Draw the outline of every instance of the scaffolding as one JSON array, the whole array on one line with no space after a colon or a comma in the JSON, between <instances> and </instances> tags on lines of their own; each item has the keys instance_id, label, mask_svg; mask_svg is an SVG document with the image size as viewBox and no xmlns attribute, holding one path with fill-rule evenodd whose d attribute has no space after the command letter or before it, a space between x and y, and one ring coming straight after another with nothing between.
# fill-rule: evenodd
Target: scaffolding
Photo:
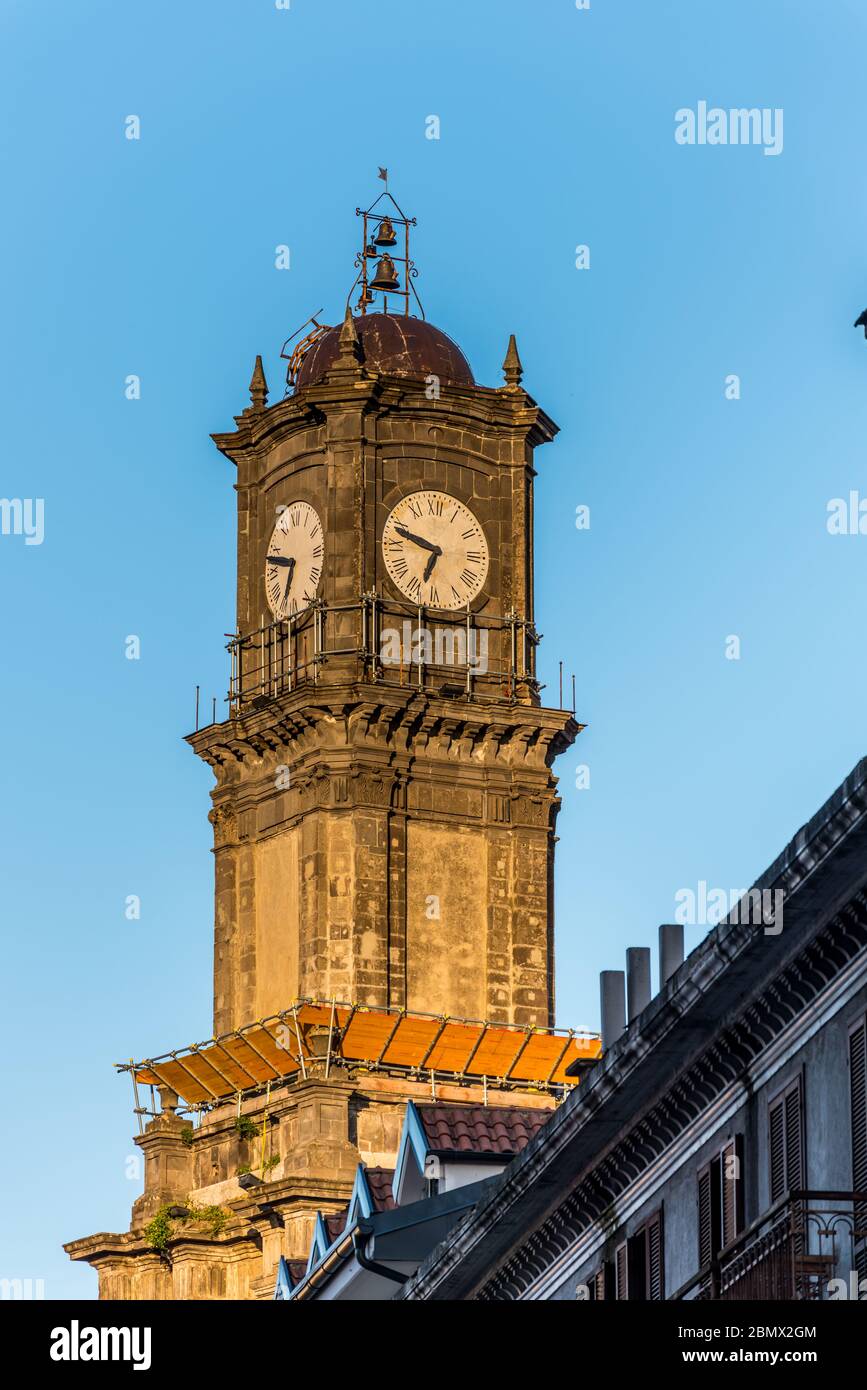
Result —
<instances>
[{"instance_id":1,"label":"scaffolding","mask_svg":"<svg viewBox=\"0 0 867 1390\"><path fill-rule=\"evenodd\" d=\"M328 1077L334 1067L360 1074L379 1073L419 1081L481 1085L486 1089L536 1091L562 1097L578 1083L570 1070L577 1061L592 1062L601 1054L601 1038L590 1032L482 1022L357 1004L303 999L276 1014L214 1038L138 1062L116 1063L118 1071L131 1073L138 1117L157 1112L141 1105L138 1085L167 1088L185 1102L180 1111L206 1110L281 1083L294 1084L313 1074Z\"/></svg>"}]
</instances>

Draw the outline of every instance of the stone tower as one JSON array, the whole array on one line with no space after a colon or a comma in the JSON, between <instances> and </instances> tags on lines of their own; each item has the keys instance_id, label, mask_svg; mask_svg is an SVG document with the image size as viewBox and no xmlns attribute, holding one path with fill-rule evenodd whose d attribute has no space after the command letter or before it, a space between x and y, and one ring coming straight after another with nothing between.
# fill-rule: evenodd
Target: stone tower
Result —
<instances>
[{"instance_id":1,"label":"stone tower","mask_svg":"<svg viewBox=\"0 0 867 1390\"><path fill-rule=\"evenodd\" d=\"M161 1113L136 1101L146 1178L128 1233L88 1236L65 1249L99 1269L101 1297L270 1297L278 1257L305 1257L316 1212L337 1212L349 1198L358 1161L392 1168L407 1098L491 1104L551 1107L561 1090L570 1039L540 1037L553 1023L553 861L558 798L551 764L581 729L571 711L542 706L536 672L533 579L534 449L553 438L557 427L521 386L522 366L512 337L498 388L478 386L461 350L411 308L413 292L408 220L387 193L385 211L366 210L357 265L360 299L334 327L315 325L291 354L286 396L271 406L261 358L255 363L248 406L216 444L237 467L237 629L232 641L228 718L189 735L190 746L212 767L215 874L214 1041L131 1067L136 1086L159 1086ZM398 1066L384 1047L349 1058L347 1021L357 1011L389 1020L439 1034L455 1020L479 1020L500 1037L491 1068L442 1062L427 1044ZM301 1022L293 1006L306 999L344 1005L342 1030ZM221 1210L227 1223L209 1234L179 1212ZM154 1244L154 1219L175 1226L172 1239ZM292 1022L285 1044L274 1037L277 1015ZM550 1049L544 1065L527 1062L537 1044Z\"/></svg>"},{"instance_id":2,"label":"stone tower","mask_svg":"<svg viewBox=\"0 0 867 1390\"><path fill-rule=\"evenodd\" d=\"M194 750L213 767L216 876L214 1029L217 1033L274 1012L296 997L344 1000L490 1020L549 1025L553 1020L552 883L557 794L550 764L578 732L570 712L541 707L536 677L533 587L534 448L552 439L557 427L521 387L521 365L512 339L500 389L478 386L460 349L430 322L400 313L364 313L353 319L348 308L343 324L320 333L300 362L292 394L269 408L260 362L251 384L252 404L215 443L237 465L238 569L231 717L189 737Z\"/></svg>"}]
</instances>

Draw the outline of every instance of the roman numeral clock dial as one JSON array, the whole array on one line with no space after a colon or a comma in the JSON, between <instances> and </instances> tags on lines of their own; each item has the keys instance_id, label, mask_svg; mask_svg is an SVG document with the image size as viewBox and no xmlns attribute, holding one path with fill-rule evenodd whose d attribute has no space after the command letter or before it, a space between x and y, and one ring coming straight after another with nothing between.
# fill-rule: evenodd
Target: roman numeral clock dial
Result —
<instances>
[{"instance_id":1,"label":"roman numeral clock dial","mask_svg":"<svg viewBox=\"0 0 867 1390\"><path fill-rule=\"evenodd\" d=\"M268 605L276 618L281 620L292 616L306 608L315 599L322 571L324 550L322 523L315 509L307 502L297 501L287 506L281 511L269 541L265 563L265 588Z\"/></svg>"},{"instance_id":2,"label":"roman numeral clock dial","mask_svg":"<svg viewBox=\"0 0 867 1390\"><path fill-rule=\"evenodd\" d=\"M416 604L447 610L463 609L482 591L488 572L489 551L481 524L466 505L446 493L435 491L418 491L400 500L391 511L384 525L381 545L386 570L399 591Z\"/></svg>"}]
</instances>

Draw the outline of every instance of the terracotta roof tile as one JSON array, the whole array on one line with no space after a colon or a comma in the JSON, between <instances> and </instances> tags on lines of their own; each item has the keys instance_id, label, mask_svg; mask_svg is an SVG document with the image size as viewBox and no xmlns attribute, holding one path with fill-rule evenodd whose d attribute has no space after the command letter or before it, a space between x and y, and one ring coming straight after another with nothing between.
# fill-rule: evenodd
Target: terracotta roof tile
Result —
<instances>
[{"instance_id":1,"label":"terracotta roof tile","mask_svg":"<svg viewBox=\"0 0 867 1390\"><path fill-rule=\"evenodd\" d=\"M380 1167L370 1167L365 1169L365 1175L376 1212L391 1210L395 1209L395 1205L392 1189L392 1182L394 1170Z\"/></svg>"},{"instance_id":2,"label":"terracotta roof tile","mask_svg":"<svg viewBox=\"0 0 867 1390\"><path fill-rule=\"evenodd\" d=\"M513 1156L521 1152L554 1112L550 1110L523 1110L518 1108L447 1105L417 1105L430 1150L443 1155L450 1153L471 1153Z\"/></svg>"},{"instance_id":3,"label":"terracotta roof tile","mask_svg":"<svg viewBox=\"0 0 867 1390\"><path fill-rule=\"evenodd\" d=\"M324 1217L324 1221L328 1238L329 1247L344 1230L348 1213L348 1206L342 1210Z\"/></svg>"}]
</instances>

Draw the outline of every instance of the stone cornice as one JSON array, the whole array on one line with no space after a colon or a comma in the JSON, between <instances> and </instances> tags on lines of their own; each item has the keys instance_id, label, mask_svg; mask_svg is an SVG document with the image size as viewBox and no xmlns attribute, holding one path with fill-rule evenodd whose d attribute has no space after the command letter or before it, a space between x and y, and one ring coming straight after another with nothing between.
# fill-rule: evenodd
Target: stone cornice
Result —
<instances>
[{"instance_id":1,"label":"stone cornice","mask_svg":"<svg viewBox=\"0 0 867 1390\"><path fill-rule=\"evenodd\" d=\"M327 754L342 748L416 754L424 749L425 756L500 761L513 769L548 770L558 754L570 746L582 727L569 712L521 704L451 699L428 692L381 684L321 684L312 689L308 686L271 701L257 710L189 734L186 739L195 752L214 768L261 758L289 746L298 752L314 750Z\"/></svg>"},{"instance_id":2,"label":"stone cornice","mask_svg":"<svg viewBox=\"0 0 867 1390\"><path fill-rule=\"evenodd\" d=\"M534 447L552 440L560 428L526 392L471 386L442 385L440 397L435 403L426 397L423 383L414 383L402 378L370 374L346 380L326 380L266 408L249 408L235 418L236 430L211 434L218 449L235 464L257 455L297 432L325 422L331 411L352 408L382 414L406 409L416 418L429 416L433 425L446 414L451 425L464 420L470 426L517 434Z\"/></svg>"}]
</instances>

